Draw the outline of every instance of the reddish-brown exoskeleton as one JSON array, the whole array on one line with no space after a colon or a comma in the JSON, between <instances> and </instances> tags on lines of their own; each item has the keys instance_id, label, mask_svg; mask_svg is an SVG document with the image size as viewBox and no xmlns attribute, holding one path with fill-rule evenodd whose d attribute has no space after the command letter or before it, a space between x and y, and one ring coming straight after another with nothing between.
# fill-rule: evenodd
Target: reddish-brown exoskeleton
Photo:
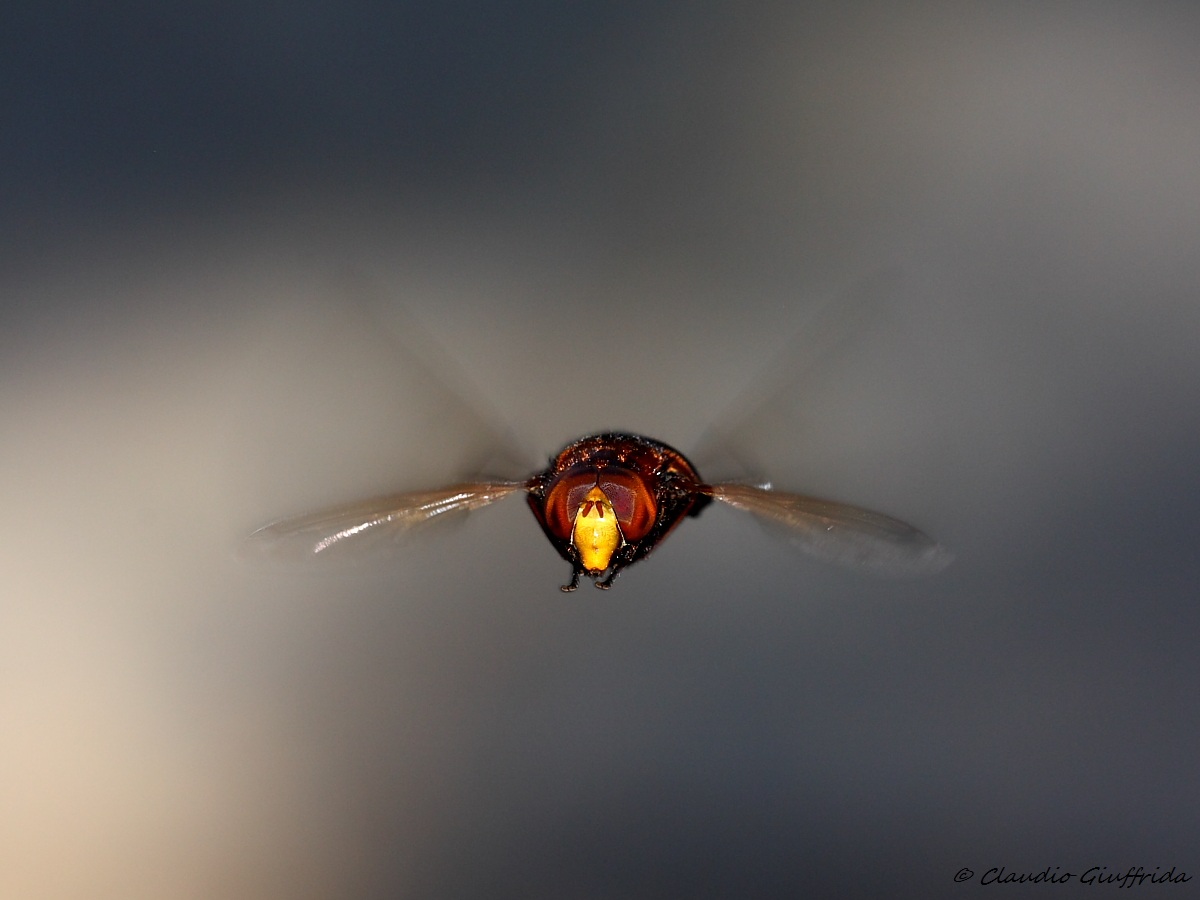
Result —
<instances>
[{"instance_id":1,"label":"reddish-brown exoskeleton","mask_svg":"<svg viewBox=\"0 0 1200 900\"><path fill-rule=\"evenodd\" d=\"M314 514L278 521L256 531L251 539L264 545L296 547L308 555L321 555L347 544L358 544L362 536L397 533L450 514L479 508L523 489L532 512L553 546L573 567L564 591L575 591L582 574L594 579L596 588L608 589L622 569L643 558L687 516L697 516L713 499L752 513L781 528L805 551L835 562L895 574L913 574L938 570L948 562L951 556L921 531L897 519L842 503L740 483L705 483L683 454L658 441L632 434L608 433L585 437L566 446L545 470L522 481L471 482L431 491L386 496Z\"/></svg>"},{"instance_id":2,"label":"reddish-brown exoskeleton","mask_svg":"<svg viewBox=\"0 0 1200 900\"><path fill-rule=\"evenodd\" d=\"M570 582L562 590L574 591L582 574L597 578L596 587L607 590L621 570L645 556L686 516L696 516L711 500L692 464L679 452L661 442L630 434L611 433L586 437L565 447L552 462L549 469L526 482L528 504L549 540L573 568Z\"/></svg>"}]
</instances>

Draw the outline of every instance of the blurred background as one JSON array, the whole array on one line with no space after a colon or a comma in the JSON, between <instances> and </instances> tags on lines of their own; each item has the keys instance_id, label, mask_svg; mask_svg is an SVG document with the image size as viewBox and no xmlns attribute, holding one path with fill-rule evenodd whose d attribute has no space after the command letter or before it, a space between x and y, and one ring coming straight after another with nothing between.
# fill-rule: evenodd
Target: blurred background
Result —
<instances>
[{"instance_id":1,"label":"blurred background","mask_svg":"<svg viewBox=\"0 0 1200 900\"><path fill-rule=\"evenodd\" d=\"M967 895L987 871L1198 870L1200 431L1200 23L1187 4L402 3L313 2L282 4L9 4L0 19L0 896L15 898L593 898ZM729 508L689 521L607 593L557 591L569 574L517 497L356 565L299 567L244 559L239 542L265 520L389 491L439 486L495 465L507 440L521 477L582 433L633 429L690 451L721 427L776 485L857 503L913 521L953 550L957 562L935 578L890 582L816 563ZM1055 896L1088 895L1075 879Z\"/></svg>"}]
</instances>

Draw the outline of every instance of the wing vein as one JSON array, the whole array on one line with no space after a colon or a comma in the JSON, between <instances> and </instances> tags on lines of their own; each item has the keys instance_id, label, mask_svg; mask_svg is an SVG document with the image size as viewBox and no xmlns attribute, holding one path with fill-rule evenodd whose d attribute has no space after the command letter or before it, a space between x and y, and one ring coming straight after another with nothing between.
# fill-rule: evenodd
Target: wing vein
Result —
<instances>
[{"instance_id":1,"label":"wing vein","mask_svg":"<svg viewBox=\"0 0 1200 900\"><path fill-rule=\"evenodd\" d=\"M731 506L752 513L764 522L779 527L794 545L805 552L830 562L896 576L927 574L943 569L954 558L947 550L914 526L890 516L844 503L739 483L721 483L710 486L711 496Z\"/></svg>"},{"instance_id":2,"label":"wing vein","mask_svg":"<svg viewBox=\"0 0 1200 900\"><path fill-rule=\"evenodd\" d=\"M383 496L307 514L282 519L263 526L248 536L248 546L268 555L286 557L308 557L325 554L344 545L356 546L366 543L365 537L391 538L442 517L465 513L490 504L524 488L525 482L497 482L461 483L441 489Z\"/></svg>"}]
</instances>

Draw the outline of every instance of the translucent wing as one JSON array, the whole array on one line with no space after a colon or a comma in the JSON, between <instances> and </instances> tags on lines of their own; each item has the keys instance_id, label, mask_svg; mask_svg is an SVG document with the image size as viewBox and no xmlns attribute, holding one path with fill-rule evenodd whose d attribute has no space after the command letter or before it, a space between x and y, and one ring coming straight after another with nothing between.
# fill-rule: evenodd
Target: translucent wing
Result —
<instances>
[{"instance_id":1,"label":"translucent wing","mask_svg":"<svg viewBox=\"0 0 1200 900\"><path fill-rule=\"evenodd\" d=\"M313 513L284 519L269 524L253 532L248 539L250 547L268 555L294 558L340 553L346 545L359 548L373 542L368 538L387 539L428 523L485 506L525 488L525 482L476 482L459 484L436 490L390 495Z\"/></svg>"},{"instance_id":2,"label":"translucent wing","mask_svg":"<svg viewBox=\"0 0 1200 900\"><path fill-rule=\"evenodd\" d=\"M889 575L915 575L935 572L945 567L953 558L950 553L918 529L895 518L846 504L744 484L723 483L710 486L711 496L736 508L748 511L771 523L783 527L792 541L804 551L827 561Z\"/></svg>"},{"instance_id":3,"label":"translucent wing","mask_svg":"<svg viewBox=\"0 0 1200 900\"><path fill-rule=\"evenodd\" d=\"M765 364L700 437L690 456L703 473L721 480L755 480L772 467L760 457L772 447L785 451L784 459L794 459L797 441L809 426L799 400L812 395L816 384L846 362L847 352L886 317L885 297L895 294L901 273L891 266L880 267L831 298L810 308L802 327L792 334L775 356L762 360Z\"/></svg>"}]
</instances>

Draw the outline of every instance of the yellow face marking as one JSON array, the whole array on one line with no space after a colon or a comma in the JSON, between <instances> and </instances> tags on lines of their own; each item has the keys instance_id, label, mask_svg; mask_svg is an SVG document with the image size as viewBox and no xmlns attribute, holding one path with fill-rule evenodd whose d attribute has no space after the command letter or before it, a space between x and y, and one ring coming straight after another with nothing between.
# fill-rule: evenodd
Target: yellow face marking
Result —
<instances>
[{"instance_id":1,"label":"yellow face marking","mask_svg":"<svg viewBox=\"0 0 1200 900\"><path fill-rule=\"evenodd\" d=\"M582 564L589 573L599 573L607 569L616 550L624 541L612 504L602 490L597 486L592 488L581 503L575 519L572 541L580 555Z\"/></svg>"}]
</instances>

